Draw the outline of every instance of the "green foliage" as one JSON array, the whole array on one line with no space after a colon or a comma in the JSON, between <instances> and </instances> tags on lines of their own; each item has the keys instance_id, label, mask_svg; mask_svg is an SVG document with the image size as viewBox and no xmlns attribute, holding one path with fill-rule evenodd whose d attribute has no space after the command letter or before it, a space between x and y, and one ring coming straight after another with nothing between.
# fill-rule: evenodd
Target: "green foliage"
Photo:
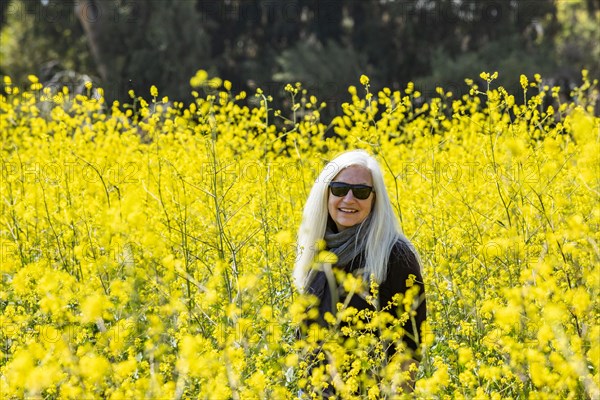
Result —
<instances>
[{"instance_id":1,"label":"green foliage","mask_svg":"<svg viewBox=\"0 0 600 400\"><path fill-rule=\"evenodd\" d=\"M73 14L73 3L65 2L53 3L53 7L49 9L43 6L40 2L17 0L13 0L7 9L6 21L0 33L0 71L12 77L15 82L24 85L28 82L27 75L35 72L41 79L46 80L56 71L67 70L89 73L93 65L81 26Z\"/></svg>"},{"instance_id":2,"label":"green foliage","mask_svg":"<svg viewBox=\"0 0 600 400\"><path fill-rule=\"evenodd\" d=\"M57 0L7 0L0 9L6 20L0 21L0 71L12 76L16 83L25 84L27 74L36 73L44 83L61 80L52 77L62 70L70 70L69 78L81 82L81 75L92 77L96 83L104 87L106 98L129 101L129 90L144 94L155 83L169 99L191 101L186 84L196 70L203 69L227 79L241 91L300 81L316 95L325 94L327 106L322 115L327 119L337 112L346 89L361 72L371 75L373 89L378 90L382 81L393 89L403 88L411 80L427 98L434 90L431 81L457 92L466 90L459 78L477 75L480 70L501 70L500 83L513 90L518 90L519 83L506 81L504 77L541 72L552 84L560 82L563 87L574 87L581 69L587 69L592 77L598 77L600 9L596 2L580 0L568 1L545 0L510 2L434 0L412 1L335 1L210 0L137 2L105 0L82 0L75 2L61 2ZM272 89L276 103L284 102L285 94Z\"/></svg>"},{"instance_id":3,"label":"green foliage","mask_svg":"<svg viewBox=\"0 0 600 400\"><path fill-rule=\"evenodd\" d=\"M315 85L321 82L335 82L342 86L347 86L351 83L355 83L357 76L364 72L367 65L366 57L356 51L351 47L345 47L331 41L324 45L314 41L300 42L293 47L285 51L276 59L281 71L272 75L277 82L291 82L300 81L308 85Z\"/></svg>"},{"instance_id":4,"label":"green foliage","mask_svg":"<svg viewBox=\"0 0 600 400\"><path fill-rule=\"evenodd\" d=\"M336 107L337 111L341 110L341 101L333 105L331 99L341 99L346 93L346 88L357 83L356 77L360 76L361 72L369 70L366 55L360 53L351 47L345 47L333 41L329 41L324 45L317 41L306 41L298 43L293 47L286 50L276 58L279 69L273 76L274 80L282 84L286 82L302 82L310 91L318 96L324 95L328 96L330 105Z\"/></svg>"},{"instance_id":5,"label":"green foliage","mask_svg":"<svg viewBox=\"0 0 600 400\"><path fill-rule=\"evenodd\" d=\"M517 36L487 43L478 52L468 52L455 56L439 46L433 54L431 62L432 68L431 75L417 79L414 84L428 95L435 94L431 81L457 94L463 94L469 90L458 77L471 76L477 76L479 70L486 70L491 71L495 70L502 71L497 82L511 92L519 92L521 86L517 78L521 72L531 77L535 73L540 72L545 76L550 76L552 71L556 69L556 64L547 46L536 46L529 49L525 48Z\"/></svg>"},{"instance_id":6,"label":"green foliage","mask_svg":"<svg viewBox=\"0 0 600 400\"><path fill-rule=\"evenodd\" d=\"M592 76L598 76L600 73L600 47L599 43L600 35L600 5L595 9L585 10L585 2L581 0L575 1L567 1L557 2L557 17L560 23L560 31L554 39L557 54L556 58L562 61L561 65L563 74L571 78L578 76L579 72L584 68L589 69Z\"/></svg>"},{"instance_id":7,"label":"green foliage","mask_svg":"<svg viewBox=\"0 0 600 400\"><path fill-rule=\"evenodd\" d=\"M129 89L133 89L137 92L146 92L152 84L158 85L163 93L174 99L186 99L189 95L189 79L198 68L209 63L209 39L204 30L202 18L195 12L193 2L172 0L157 2L114 5L115 18L105 18L101 21L99 45L108 67L110 84L106 86L108 98L123 98Z\"/></svg>"}]
</instances>

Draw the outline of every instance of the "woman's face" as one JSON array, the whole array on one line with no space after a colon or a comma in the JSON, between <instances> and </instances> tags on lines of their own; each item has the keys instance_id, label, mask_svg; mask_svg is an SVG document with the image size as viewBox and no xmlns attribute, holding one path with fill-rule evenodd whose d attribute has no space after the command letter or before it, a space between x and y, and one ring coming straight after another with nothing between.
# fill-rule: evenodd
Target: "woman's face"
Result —
<instances>
[{"instance_id":1,"label":"woman's face","mask_svg":"<svg viewBox=\"0 0 600 400\"><path fill-rule=\"evenodd\" d=\"M329 214L335 223L339 232L360 223L366 219L371 211L375 195L372 192L367 199L362 200L355 198L352 190L349 190L347 194L341 198L334 195L328 189L328 208ZM338 173L338 175L332 180L335 182L342 182L352 184L359 184L373 186L372 176L368 168L360 166L349 166Z\"/></svg>"}]
</instances>

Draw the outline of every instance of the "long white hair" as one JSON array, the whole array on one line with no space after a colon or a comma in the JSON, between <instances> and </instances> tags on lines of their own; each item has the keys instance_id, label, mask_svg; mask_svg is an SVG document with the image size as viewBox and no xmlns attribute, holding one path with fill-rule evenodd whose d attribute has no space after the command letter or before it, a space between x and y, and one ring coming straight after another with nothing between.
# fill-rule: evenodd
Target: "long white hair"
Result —
<instances>
[{"instance_id":1,"label":"long white hair","mask_svg":"<svg viewBox=\"0 0 600 400\"><path fill-rule=\"evenodd\" d=\"M309 274L318 250L316 243L324 238L328 216L328 198L329 194L328 185L342 170L350 166L361 166L367 168L371 173L375 195L375 200L371 212L371 222L368 229L365 233L366 237L365 253L366 261L364 276L368 281L372 275L377 283L383 282L387 275L387 266L392 247L398 240L402 240L411 245L403 234L395 216L384 182L382 172L378 163L373 157L363 150L355 150L343 153L328 163L321 172L311 190L304 208L302 221L298 234L298 241L297 256L293 275L296 286L300 292L304 292L310 283Z\"/></svg>"}]
</instances>

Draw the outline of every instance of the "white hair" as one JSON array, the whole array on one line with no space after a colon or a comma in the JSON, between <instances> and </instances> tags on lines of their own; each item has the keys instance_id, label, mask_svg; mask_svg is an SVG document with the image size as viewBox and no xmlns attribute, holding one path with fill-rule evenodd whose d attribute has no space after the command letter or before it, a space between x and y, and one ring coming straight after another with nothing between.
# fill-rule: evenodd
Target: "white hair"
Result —
<instances>
[{"instance_id":1,"label":"white hair","mask_svg":"<svg viewBox=\"0 0 600 400\"><path fill-rule=\"evenodd\" d=\"M387 266L392 247L400 239L412 247L403 234L393 211L378 162L366 152L361 150L355 150L343 153L327 164L321 172L311 190L304 208L302 222L299 230L297 256L293 274L295 283L300 292L304 292L310 283L309 274L318 250L316 243L324 238L328 217L328 198L329 194L328 185L342 170L350 166L361 166L367 168L371 173L375 195L375 200L371 212L371 222L366 234L364 277L369 280L372 276L377 283L383 282L387 275Z\"/></svg>"}]
</instances>

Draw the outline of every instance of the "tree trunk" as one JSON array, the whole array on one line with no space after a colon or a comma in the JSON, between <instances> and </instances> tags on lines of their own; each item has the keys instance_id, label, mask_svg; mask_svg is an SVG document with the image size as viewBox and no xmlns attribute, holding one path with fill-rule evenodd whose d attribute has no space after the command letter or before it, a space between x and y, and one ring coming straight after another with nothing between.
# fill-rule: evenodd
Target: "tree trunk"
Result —
<instances>
[{"instance_id":1,"label":"tree trunk","mask_svg":"<svg viewBox=\"0 0 600 400\"><path fill-rule=\"evenodd\" d=\"M103 53L101 47L99 39L102 31L102 7L94 0L76 0L74 11L81 24L86 35L91 52L96 64L99 75L103 82L107 82L108 76L108 71Z\"/></svg>"}]
</instances>

